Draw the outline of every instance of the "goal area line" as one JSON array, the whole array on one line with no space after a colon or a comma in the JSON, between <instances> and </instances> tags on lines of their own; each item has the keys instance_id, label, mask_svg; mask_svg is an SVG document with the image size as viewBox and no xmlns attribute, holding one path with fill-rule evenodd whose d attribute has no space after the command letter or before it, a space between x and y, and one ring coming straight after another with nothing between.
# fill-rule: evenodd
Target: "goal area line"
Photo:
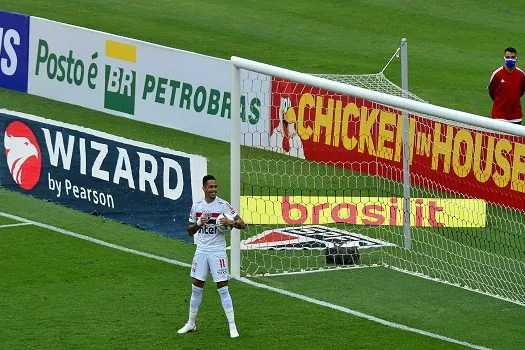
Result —
<instances>
[{"instance_id":1,"label":"goal area line","mask_svg":"<svg viewBox=\"0 0 525 350\"><path fill-rule=\"evenodd\" d=\"M327 268L323 268L314 270L289 271L277 273L255 274L248 275L245 277L249 278L270 277L292 275L299 275L317 273L325 273L346 270L350 270L370 268L385 267L381 265L377 264L370 265L363 265L341 266Z\"/></svg>"},{"instance_id":2,"label":"goal area line","mask_svg":"<svg viewBox=\"0 0 525 350\"><path fill-rule=\"evenodd\" d=\"M17 223L15 224L6 224L0 225L0 229L8 228L12 227L25 226L31 225L31 223Z\"/></svg>"},{"instance_id":3,"label":"goal area line","mask_svg":"<svg viewBox=\"0 0 525 350\"><path fill-rule=\"evenodd\" d=\"M257 288L261 288L297 299L317 305L333 309L354 316L362 318L393 328L414 333L474 349L490 349L483 346L473 344L427 331L407 326L386 320L354 310L341 306L282 289L273 287L262 283L256 282L244 277L236 279L239 281ZM146 257L178 266L190 268L192 265L177 260L155 255L104 241L85 235L77 233L71 231L3 212L0 212L0 216L39 227L62 234L74 237L100 245L136 255ZM332 269L336 271L341 269Z\"/></svg>"}]
</instances>

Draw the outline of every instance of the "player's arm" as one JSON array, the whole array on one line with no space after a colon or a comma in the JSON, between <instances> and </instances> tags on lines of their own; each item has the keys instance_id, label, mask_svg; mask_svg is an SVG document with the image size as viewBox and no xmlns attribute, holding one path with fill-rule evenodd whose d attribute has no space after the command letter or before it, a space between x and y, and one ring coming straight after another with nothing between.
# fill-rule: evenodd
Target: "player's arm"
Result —
<instances>
[{"instance_id":1,"label":"player's arm","mask_svg":"<svg viewBox=\"0 0 525 350\"><path fill-rule=\"evenodd\" d=\"M525 74L523 74L522 77L520 89L521 89L520 92L520 96L523 96L525 92Z\"/></svg>"},{"instance_id":2,"label":"player's arm","mask_svg":"<svg viewBox=\"0 0 525 350\"><path fill-rule=\"evenodd\" d=\"M227 220L225 217L225 222L220 221L222 223L237 229L244 229L248 226L246 224L240 216L228 202L227 205L226 211L229 215L233 216L233 220Z\"/></svg>"},{"instance_id":3,"label":"player's arm","mask_svg":"<svg viewBox=\"0 0 525 350\"><path fill-rule=\"evenodd\" d=\"M234 218L234 219L231 226L232 226L237 229L245 229L247 226L245 222L243 220L239 215L236 215Z\"/></svg>"},{"instance_id":4,"label":"player's arm","mask_svg":"<svg viewBox=\"0 0 525 350\"><path fill-rule=\"evenodd\" d=\"M200 229L203 226L208 222L208 218L207 215L203 215L201 214L198 218L194 207L192 207L192 209L190 213L187 229L189 236L194 236Z\"/></svg>"},{"instance_id":5,"label":"player's arm","mask_svg":"<svg viewBox=\"0 0 525 350\"><path fill-rule=\"evenodd\" d=\"M496 77L496 74L493 74L491 78L487 87L489 95L494 102L495 96L495 94L499 84L499 78Z\"/></svg>"},{"instance_id":6,"label":"player's arm","mask_svg":"<svg viewBox=\"0 0 525 350\"><path fill-rule=\"evenodd\" d=\"M228 226L239 229L243 229L247 226L241 217L237 214L236 213L232 220L228 219L226 216L221 218L220 220L220 224L223 225Z\"/></svg>"},{"instance_id":7,"label":"player's arm","mask_svg":"<svg viewBox=\"0 0 525 350\"><path fill-rule=\"evenodd\" d=\"M194 236L200 229L200 227L195 223L189 222L188 225L187 229L189 236Z\"/></svg>"}]
</instances>

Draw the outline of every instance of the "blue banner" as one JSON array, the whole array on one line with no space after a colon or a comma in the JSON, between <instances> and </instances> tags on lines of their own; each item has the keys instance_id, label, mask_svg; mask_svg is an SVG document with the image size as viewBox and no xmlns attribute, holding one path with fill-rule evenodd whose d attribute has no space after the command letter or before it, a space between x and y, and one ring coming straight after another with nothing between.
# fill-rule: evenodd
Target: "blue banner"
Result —
<instances>
[{"instance_id":1,"label":"blue banner","mask_svg":"<svg viewBox=\"0 0 525 350\"><path fill-rule=\"evenodd\" d=\"M189 241L186 228L189 213L193 200L193 189L202 187L199 181L205 173L206 166L204 158L125 139L92 130L59 123L35 117L30 119L22 118L19 113L0 113L0 143L4 148L0 153L0 185L8 189L28 194L38 198L52 201L82 211L99 215L162 234Z\"/></svg>"},{"instance_id":2,"label":"blue banner","mask_svg":"<svg viewBox=\"0 0 525 350\"><path fill-rule=\"evenodd\" d=\"M0 86L9 89L27 92L28 84L28 69L29 47L29 33L30 17L26 15L0 11Z\"/></svg>"}]
</instances>

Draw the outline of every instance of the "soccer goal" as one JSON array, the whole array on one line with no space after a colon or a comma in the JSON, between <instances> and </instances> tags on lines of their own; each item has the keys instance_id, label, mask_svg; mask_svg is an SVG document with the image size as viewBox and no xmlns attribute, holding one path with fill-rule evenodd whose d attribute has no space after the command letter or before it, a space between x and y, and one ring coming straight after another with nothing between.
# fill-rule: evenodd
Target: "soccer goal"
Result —
<instances>
[{"instance_id":1,"label":"soccer goal","mask_svg":"<svg viewBox=\"0 0 525 350\"><path fill-rule=\"evenodd\" d=\"M411 99L416 101L427 102L415 94L410 92L408 88L408 48L407 41L404 37L400 43L399 47L396 49L391 57L380 71L376 73L362 74L325 74L313 73L312 75L323 78L375 91L386 93L392 95ZM399 86L386 77L386 70L392 70L391 64L399 60L400 68L401 86Z\"/></svg>"},{"instance_id":2,"label":"soccer goal","mask_svg":"<svg viewBox=\"0 0 525 350\"><path fill-rule=\"evenodd\" d=\"M232 118L231 157L231 201L249 225L242 233L232 230L231 257L233 277L300 273L367 266L382 266L475 291L525 306L525 128L479 116L426 103L408 95L405 88L397 96L334 80L331 76L319 77L232 56L232 116L240 115L241 96L258 97L263 123L241 127L240 118Z\"/></svg>"}]
</instances>

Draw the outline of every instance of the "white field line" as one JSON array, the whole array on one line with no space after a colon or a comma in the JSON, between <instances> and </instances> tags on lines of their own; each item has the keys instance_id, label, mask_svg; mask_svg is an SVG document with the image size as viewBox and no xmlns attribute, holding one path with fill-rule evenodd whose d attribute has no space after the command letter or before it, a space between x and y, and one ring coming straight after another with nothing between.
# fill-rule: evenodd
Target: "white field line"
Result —
<instances>
[{"instance_id":1,"label":"white field line","mask_svg":"<svg viewBox=\"0 0 525 350\"><path fill-rule=\"evenodd\" d=\"M324 273L336 271L347 270L362 269L367 268L384 267L381 265L374 264L372 265L361 265L341 266L322 268L315 270L292 271L288 272L275 273L247 275L246 277L251 278L269 277L289 275L297 275L317 273Z\"/></svg>"},{"instance_id":2,"label":"white field line","mask_svg":"<svg viewBox=\"0 0 525 350\"><path fill-rule=\"evenodd\" d=\"M17 223L15 224L10 224L0 225L0 229L5 228L11 227L24 226L31 225L31 223Z\"/></svg>"},{"instance_id":3,"label":"white field line","mask_svg":"<svg viewBox=\"0 0 525 350\"><path fill-rule=\"evenodd\" d=\"M168 263L185 267L191 267L190 264L167 258L158 256L144 252L121 246L111 243L100 240L87 236L45 224L20 217L5 213L0 212L0 216L6 217L11 219L16 220L32 225L47 229L56 232L77 238L92 242L97 244L133 254L150 258L157 260L163 261Z\"/></svg>"},{"instance_id":4,"label":"white field line","mask_svg":"<svg viewBox=\"0 0 525 350\"><path fill-rule=\"evenodd\" d=\"M292 292L253 281L246 278L241 278L238 280L252 286L264 289L321 306L329 308L378 323L390 327L422 335L474 349L490 349L486 347L473 344L426 331L385 320L341 306L330 303ZM97 244L133 254L146 257L176 265L185 267L189 267L192 265L177 260L159 256L133 249L128 248L63 229L2 212L0 212L0 216L6 217L14 220L40 227L59 233L88 241Z\"/></svg>"}]
</instances>

